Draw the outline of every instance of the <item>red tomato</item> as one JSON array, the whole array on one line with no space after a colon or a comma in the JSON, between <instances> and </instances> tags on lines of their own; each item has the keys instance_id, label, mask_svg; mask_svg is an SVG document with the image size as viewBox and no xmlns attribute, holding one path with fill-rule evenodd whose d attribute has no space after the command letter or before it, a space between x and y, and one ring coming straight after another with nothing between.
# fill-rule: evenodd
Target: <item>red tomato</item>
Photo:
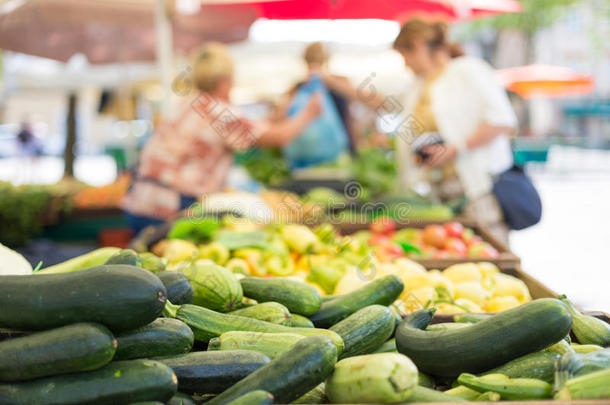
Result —
<instances>
[{"instance_id":1,"label":"red tomato","mask_svg":"<svg viewBox=\"0 0 610 405\"><path fill-rule=\"evenodd\" d=\"M475 235L471 238L469 240L465 241L466 245L469 247L482 243L483 243L483 241L481 237Z\"/></svg>"},{"instance_id":2,"label":"red tomato","mask_svg":"<svg viewBox=\"0 0 610 405\"><path fill-rule=\"evenodd\" d=\"M376 233L371 236L368 243L373 246L384 245L390 242L390 238L386 235L382 234L378 234Z\"/></svg>"},{"instance_id":3,"label":"red tomato","mask_svg":"<svg viewBox=\"0 0 610 405\"><path fill-rule=\"evenodd\" d=\"M452 238L448 238L445 244L444 249L448 253L453 256L460 257L465 257L467 253L467 247L465 243L460 239L454 237Z\"/></svg>"},{"instance_id":4,"label":"red tomato","mask_svg":"<svg viewBox=\"0 0 610 405\"><path fill-rule=\"evenodd\" d=\"M429 225L424 228L423 234L423 239L424 243L441 249L444 245L447 238L447 233L445 229L442 225Z\"/></svg>"},{"instance_id":5,"label":"red tomato","mask_svg":"<svg viewBox=\"0 0 610 405\"><path fill-rule=\"evenodd\" d=\"M443 225L449 237L458 238L462 238L462 233L463 235L464 228L462 224L458 222L448 222Z\"/></svg>"},{"instance_id":6,"label":"red tomato","mask_svg":"<svg viewBox=\"0 0 610 405\"><path fill-rule=\"evenodd\" d=\"M377 234L388 234L393 233L396 229L396 223L391 218L383 216L385 217L381 217L375 218L369 227L370 231Z\"/></svg>"},{"instance_id":7,"label":"red tomato","mask_svg":"<svg viewBox=\"0 0 610 405\"><path fill-rule=\"evenodd\" d=\"M451 256L449 252L441 250L437 250L432 256L433 259L449 259Z\"/></svg>"},{"instance_id":8,"label":"red tomato","mask_svg":"<svg viewBox=\"0 0 610 405\"><path fill-rule=\"evenodd\" d=\"M495 248L489 244L485 242L480 242L469 247L468 252L468 257L484 258L491 259L499 257L499 252Z\"/></svg>"},{"instance_id":9,"label":"red tomato","mask_svg":"<svg viewBox=\"0 0 610 405\"><path fill-rule=\"evenodd\" d=\"M376 251L378 258L385 261L390 260L401 257L404 257L404 251L401 246L390 242L378 247L377 251Z\"/></svg>"}]
</instances>

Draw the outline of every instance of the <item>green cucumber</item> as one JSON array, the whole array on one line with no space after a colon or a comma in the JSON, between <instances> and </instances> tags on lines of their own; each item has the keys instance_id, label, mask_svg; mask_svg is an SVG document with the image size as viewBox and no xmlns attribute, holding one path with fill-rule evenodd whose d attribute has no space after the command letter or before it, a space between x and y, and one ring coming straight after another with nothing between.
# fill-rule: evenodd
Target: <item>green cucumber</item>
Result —
<instances>
[{"instance_id":1,"label":"green cucumber","mask_svg":"<svg viewBox=\"0 0 610 405\"><path fill-rule=\"evenodd\" d=\"M301 315L295 314L290 314L290 324L289 326L293 327L310 328L314 328L314 326L312 322L308 318Z\"/></svg>"},{"instance_id":2,"label":"green cucumber","mask_svg":"<svg viewBox=\"0 0 610 405\"><path fill-rule=\"evenodd\" d=\"M255 305L230 312L231 315L243 316L281 325L290 326L291 320L291 314L285 306L276 302L266 302Z\"/></svg>"},{"instance_id":3,"label":"green cucumber","mask_svg":"<svg viewBox=\"0 0 610 405\"><path fill-rule=\"evenodd\" d=\"M465 372L477 373L486 371L516 358L545 348L561 339L569 332L572 322L569 310L557 299L543 298L525 304L463 328L431 332L419 329L410 323L413 314L400 324L395 334L398 351L406 355L414 361L420 371L439 376L455 376ZM415 312L426 314L428 309Z\"/></svg>"},{"instance_id":4,"label":"green cucumber","mask_svg":"<svg viewBox=\"0 0 610 405\"><path fill-rule=\"evenodd\" d=\"M70 259L55 265L43 268L36 273L38 275L47 274L64 273L78 271L102 265L111 257L120 251L121 249L114 247L103 247Z\"/></svg>"},{"instance_id":5,"label":"green cucumber","mask_svg":"<svg viewBox=\"0 0 610 405\"><path fill-rule=\"evenodd\" d=\"M274 399L273 395L266 391L262 390L255 390L247 393L229 402L227 405L265 405L272 404Z\"/></svg>"},{"instance_id":6,"label":"green cucumber","mask_svg":"<svg viewBox=\"0 0 610 405\"><path fill-rule=\"evenodd\" d=\"M491 391L487 391L482 393L474 399L474 401L479 402L497 402L501 400L501 395L496 392Z\"/></svg>"},{"instance_id":7,"label":"green cucumber","mask_svg":"<svg viewBox=\"0 0 610 405\"><path fill-rule=\"evenodd\" d=\"M508 362L500 366L485 372L481 375L492 374L502 374L512 378L532 378L542 380L552 384L554 380L555 364L560 357L559 354L542 350L522 356Z\"/></svg>"},{"instance_id":8,"label":"green cucumber","mask_svg":"<svg viewBox=\"0 0 610 405\"><path fill-rule=\"evenodd\" d=\"M321 301L322 303L327 302L339 297L339 295L324 295L326 296L321 296Z\"/></svg>"},{"instance_id":9,"label":"green cucumber","mask_svg":"<svg viewBox=\"0 0 610 405\"><path fill-rule=\"evenodd\" d=\"M526 400L550 398L553 390L551 384L540 380L528 378L510 378L501 374L490 374L479 377L466 373L462 373L458 378L458 383L482 393L490 391L498 393L503 399L512 400Z\"/></svg>"},{"instance_id":10,"label":"green cucumber","mask_svg":"<svg viewBox=\"0 0 610 405\"><path fill-rule=\"evenodd\" d=\"M389 275L372 281L361 288L351 293L340 296L333 300L323 303L319 311L310 317L315 326L321 328L327 328L344 319L353 313L369 305L382 305L386 306L392 304L400 295L404 288L403 282L396 275Z\"/></svg>"},{"instance_id":11,"label":"green cucumber","mask_svg":"<svg viewBox=\"0 0 610 405\"><path fill-rule=\"evenodd\" d=\"M591 344L598 345L603 347L610 346L610 324L602 320L592 316L583 314L564 296L560 296L561 299L569 309L572 315L573 320L572 331L580 344Z\"/></svg>"},{"instance_id":12,"label":"green cucumber","mask_svg":"<svg viewBox=\"0 0 610 405\"><path fill-rule=\"evenodd\" d=\"M353 404L358 403L398 403L407 400L412 394L418 382L418 375L416 367L409 358L398 353L380 353L351 357L338 362L332 375L326 380L326 393L329 399L333 403Z\"/></svg>"},{"instance_id":13,"label":"green cucumber","mask_svg":"<svg viewBox=\"0 0 610 405\"><path fill-rule=\"evenodd\" d=\"M142 260L139 256L134 250L128 249L122 249L109 258L104 264L108 265L121 264L142 267Z\"/></svg>"},{"instance_id":14,"label":"green cucumber","mask_svg":"<svg viewBox=\"0 0 610 405\"><path fill-rule=\"evenodd\" d=\"M222 334L220 337L211 339L208 346L208 350L251 350L260 352L266 355L271 359L275 358L282 353L290 349L297 342L305 337L301 335L289 333L268 333L241 331L230 331Z\"/></svg>"},{"instance_id":15,"label":"green cucumber","mask_svg":"<svg viewBox=\"0 0 610 405\"><path fill-rule=\"evenodd\" d=\"M111 361L115 353L117 342L111 332L102 325L90 323L79 323L33 334L0 343L0 381L15 381L30 380L41 377L75 372L92 370L102 367Z\"/></svg>"},{"instance_id":16,"label":"green cucumber","mask_svg":"<svg viewBox=\"0 0 610 405\"><path fill-rule=\"evenodd\" d=\"M190 394L219 394L258 369L269 363L269 358L262 353L244 350L234 350L232 351L213 351L193 352L177 356L154 358L158 361L171 368L178 378L178 390Z\"/></svg>"},{"instance_id":17,"label":"green cucumber","mask_svg":"<svg viewBox=\"0 0 610 405\"><path fill-rule=\"evenodd\" d=\"M444 403L467 402L465 399L450 395L444 393L433 389L419 385L415 387L415 388L411 396L407 399L406 403L435 402Z\"/></svg>"},{"instance_id":18,"label":"green cucumber","mask_svg":"<svg viewBox=\"0 0 610 405\"><path fill-rule=\"evenodd\" d=\"M117 334L117 339L118 345L115 357L116 360L125 360L139 358L176 355L186 353L192 349L194 341L194 336L192 330L183 322L179 320L170 318L159 318L151 323L137 329Z\"/></svg>"},{"instance_id":19,"label":"green cucumber","mask_svg":"<svg viewBox=\"0 0 610 405\"><path fill-rule=\"evenodd\" d=\"M166 402L175 394L177 386L177 378L170 368L158 362L150 360L130 360L126 361L112 362L97 370L80 373L48 377L25 382L6 384L0 384L0 403L4 405L29 405L33 404L56 405L66 405L89 404L93 405L126 404L145 401L157 401Z\"/></svg>"},{"instance_id":20,"label":"green cucumber","mask_svg":"<svg viewBox=\"0 0 610 405\"><path fill-rule=\"evenodd\" d=\"M161 271L156 274L157 276L163 283L166 288L169 301L176 305L189 304L193 302L194 292L192 287L187 277L183 274L177 271Z\"/></svg>"},{"instance_id":21,"label":"green cucumber","mask_svg":"<svg viewBox=\"0 0 610 405\"><path fill-rule=\"evenodd\" d=\"M386 307L379 305L372 305L359 310L348 317L332 326L329 330L336 332L344 340L344 347L339 359L354 356L370 353L378 348L391 336L394 331L395 321L393 313Z\"/></svg>"},{"instance_id":22,"label":"green cucumber","mask_svg":"<svg viewBox=\"0 0 610 405\"><path fill-rule=\"evenodd\" d=\"M335 345L327 336L310 336L296 343L290 351L279 356L266 365L251 374L208 402L207 405L223 405L251 391L258 390L265 390L272 394L276 403L287 404L302 396L326 379L333 371L337 358L337 350ZM213 353L227 353L225 352L209 352Z\"/></svg>"},{"instance_id":23,"label":"green cucumber","mask_svg":"<svg viewBox=\"0 0 610 405\"><path fill-rule=\"evenodd\" d=\"M292 404L322 404L327 403L328 398L326 397L325 388L325 383L320 383L320 384L299 398L292 402Z\"/></svg>"},{"instance_id":24,"label":"green cucumber","mask_svg":"<svg viewBox=\"0 0 610 405\"><path fill-rule=\"evenodd\" d=\"M396 352L397 352L396 346L396 342L394 338L392 338L383 343L382 345L372 352L375 353Z\"/></svg>"},{"instance_id":25,"label":"green cucumber","mask_svg":"<svg viewBox=\"0 0 610 405\"><path fill-rule=\"evenodd\" d=\"M266 302L271 301L278 302L285 306L290 312L306 316L314 314L319 310L321 303L321 299L319 293L311 286L303 282L293 280L284 278L268 278L246 277L240 280L245 296L259 302Z\"/></svg>"},{"instance_id":26,"label":"green cucumber","mask_svg":"<svg viewBox=\"0 0 610 405\"><path fill-rule=\"evenodd\" d=\"M195 405L195 402L191 396L187 394L180 392L176 392L174 396L168 401L166 405Z\"/></svg>"},{"instance_id":27,"label":"green cucumber","mask_svg":"<svg viewBox=\"0 0 610 405\"><path fill-rule=\"evenodd\" d=\"M193 330L196 340L206 342L227 332L232 331L249 331L271 333L293 333L305 336L324 335L330 338L336 345L338 352L343 351L344 343L340 336L334 332L325 329L288 327L254 319L227 314L223 314L207 309L193 305L185 304L175 311L175 317L183 321ZM172 309L174 306L168 305Z\"/></svg>"},{"instance_id":28,"label":"green cucumber","mask_svg":"<svg viewBox=\"0 0 610 405\"><path fill-rule=\"evenodd\" d=\"M69 273L17 276L0 276L0 326L10 328L30 330L44 330L80 322L94 322L103 324L113 332L117 332L135 328L148 324L161 315L166 301L166 289L158 278L148 271L134 266L122 265L103 265L95 268Z\"/></svg>"},{"instance_id":29,"label":"green cucumber","mask_svg":"<svg viewBox=\"0 0 610 405\"><path fill-rule=\"evenodd\" d=\"M213 264L200 265L194 264L179 270L189 279L194 292L193 304L217 311L222 312L228 312L238 308L242 304L243 295L242 288L239 282L236 278L233 273L223 267Z\"/></svg>"}]
</instances>

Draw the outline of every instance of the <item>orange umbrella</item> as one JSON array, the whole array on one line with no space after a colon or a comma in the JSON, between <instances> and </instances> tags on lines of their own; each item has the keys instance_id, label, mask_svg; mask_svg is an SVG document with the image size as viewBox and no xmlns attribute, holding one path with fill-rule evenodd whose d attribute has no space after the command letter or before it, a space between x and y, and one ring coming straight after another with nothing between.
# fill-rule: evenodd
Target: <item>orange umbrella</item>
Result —
<instances>
[{"instance_id":1,"label":"orange umbrella","mask_svg":"<svg viewBox=\"0 0 610 405\"><path fill-rule=\"evenodd\" d=\"M539 97L562 97L588 94L594 89L594 81L591 75L582 74L570 68L559 66L535 64L498 70L497 73L501 81L507 89L516 93L524 98Z\"/></svg>"}]
</instances>

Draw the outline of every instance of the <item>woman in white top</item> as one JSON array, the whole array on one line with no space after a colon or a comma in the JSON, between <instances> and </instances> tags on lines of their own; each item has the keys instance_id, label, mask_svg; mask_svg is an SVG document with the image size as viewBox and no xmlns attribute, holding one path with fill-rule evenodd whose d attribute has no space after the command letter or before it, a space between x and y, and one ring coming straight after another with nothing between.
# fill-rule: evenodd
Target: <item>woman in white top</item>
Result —
<instances>
[{"instance_id":1,"label":"woman in white top","mask_svg":"<svg viewBox=\"0 0 610 405\"><path fill-rule=\"evenodd\" d=\"M406 65L417 77L400 107L377 93L368 94L334 81L329 77L325 77L326 84L376 109L391 110L402 115L402 124L396 128L401 187L416 187L423 183L429 186L431 194L445 201L464 195L468 201L464 213L485 225L501 239L507 240L508 229L503 220L501 208L492 192L493 177L511 168L513 164L509 136L516 128L517 120L504 90L496 78L493 69L483 60L462 56L460 47L447 42L446 24L412 20L404 24L392 47L404 58Z\"/></svg>"}]
</instances>

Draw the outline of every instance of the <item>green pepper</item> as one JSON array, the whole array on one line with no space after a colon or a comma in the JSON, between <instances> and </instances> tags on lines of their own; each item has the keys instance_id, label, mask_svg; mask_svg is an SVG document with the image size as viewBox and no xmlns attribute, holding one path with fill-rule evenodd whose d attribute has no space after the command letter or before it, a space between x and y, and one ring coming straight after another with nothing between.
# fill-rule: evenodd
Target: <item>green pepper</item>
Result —
<instances>
[{"instance_id":1,"label":"green pepper","mask_svg":"<svg viewBox=\"0 0 610 405\"><path fill-rule=\"evenodd\" d=\"M458 378L458 383L472 389L483 393L488 391L497 392L503 399L516 400L521 400L550 398L552 395L552 386L545 381L528 378L510 378L502 374L490 374L478 377L467 373L462 373Z\"/></svg>"}]
</instances>

